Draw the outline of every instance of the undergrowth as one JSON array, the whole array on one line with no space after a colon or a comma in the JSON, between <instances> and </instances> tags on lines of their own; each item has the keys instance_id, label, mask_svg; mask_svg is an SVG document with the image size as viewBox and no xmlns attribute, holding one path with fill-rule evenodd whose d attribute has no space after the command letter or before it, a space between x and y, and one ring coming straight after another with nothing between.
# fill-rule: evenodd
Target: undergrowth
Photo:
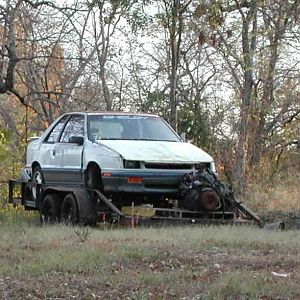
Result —
<instances>
[{"instance_id":1,"label":"undergrowth","mask_svg":"<svg viewBox=\"0 0 300 300\"><path fill-rule=\"evenodd\" d=\"M18 224L23 223L34 224L38 224L39 220L39 215L37 211L25 210L24 206L18 205L8 204L4 204L0 209L0 223L7 224Z\"/></svg>"},{"instance_id":2,"label":"undergrowth","mask_svg":"<svg viewBox=\"0 0 300 300\"><path fill-rule=\"evenodd\" d=\"M291 212L298 211L300 212L300 171L294 172L290 172L286 171L286 172L279 174L273 179L259 178L249 184L247 191L245 195L245 202L250 206L255 209L262 210L278 210Z\"/></svg>"}]
</instances>

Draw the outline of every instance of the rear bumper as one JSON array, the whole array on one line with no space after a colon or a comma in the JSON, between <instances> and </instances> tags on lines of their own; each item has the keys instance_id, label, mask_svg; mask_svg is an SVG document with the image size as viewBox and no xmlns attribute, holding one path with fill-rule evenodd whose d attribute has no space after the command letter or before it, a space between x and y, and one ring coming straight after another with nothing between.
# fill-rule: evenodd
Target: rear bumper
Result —
<instances>
[{"instance_id":1,"label":"rear bumper","mask_svg":"<svg viewBox=\"0 0 300 300\"><path fill-rule=\"evenodd\" d=\"M102 183L103 181L104 192L122 192L131 193L154 194L177 194L179 190L179 186L183 175L192 170L174 170L170 171L168 170L148 171L124 170L118 171L106 170L102 172ZM142 183L129 183L127 178L142 178Z\"/></svg>"}]
</instances>

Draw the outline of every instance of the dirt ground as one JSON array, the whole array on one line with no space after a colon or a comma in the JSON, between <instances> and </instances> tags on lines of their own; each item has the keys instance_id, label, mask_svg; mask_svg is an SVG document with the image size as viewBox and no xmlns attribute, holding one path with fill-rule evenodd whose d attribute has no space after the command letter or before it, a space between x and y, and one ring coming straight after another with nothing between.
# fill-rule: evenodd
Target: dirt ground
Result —
<instances>
[{"instance_id":1,"label":"dirt ground","mask_svg":"<svg viewBox=\"0 0 300 300\"><path fill-rule=\"evenodd\" d=\"M216 227L181 227L154 229L101 229L68 228L61 226L41 227L37 226L9 227L1 225L0 230L1 237L0 248L0 299L300 299L300 256L299 252L300 240L300 231L289 230L285 232L264 230L255 228L222 226Z\"/></svg>"}]
</instances>

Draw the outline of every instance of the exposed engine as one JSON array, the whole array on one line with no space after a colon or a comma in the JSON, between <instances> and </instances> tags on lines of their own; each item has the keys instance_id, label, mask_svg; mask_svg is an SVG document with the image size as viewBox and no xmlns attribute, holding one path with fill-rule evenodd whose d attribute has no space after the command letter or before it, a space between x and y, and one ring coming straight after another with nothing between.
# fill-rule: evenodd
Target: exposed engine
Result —
<instances>
[{"instance_id":1,"label":"exposed engine","mask_svg":"<svg viewBox=\"0 0 300 300\"><path fill-rule=\"evenodd\" d=\"M208 168L205 168L200 170L191 172L184 175L180 187L181 199L179 203L180 207L190 210L199 211L213 211L229 209L233 209L235 206L236 201L235 201L232 189L226 184L222 182L216 177L215 173Z\"/></svg>"}]
</instances>

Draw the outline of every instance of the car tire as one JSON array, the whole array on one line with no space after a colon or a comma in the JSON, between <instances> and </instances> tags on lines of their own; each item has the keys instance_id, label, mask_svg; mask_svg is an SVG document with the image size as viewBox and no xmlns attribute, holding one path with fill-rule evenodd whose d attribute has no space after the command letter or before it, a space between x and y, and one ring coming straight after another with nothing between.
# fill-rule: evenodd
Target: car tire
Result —
<instances>
[{"instance_id":1,"label":"car tire","mask_svg":"<svg viewBox=\"0 0 300 300\"><path fill-rule=\"evenodd\" d=\"M61 222L62 222L67 225L75 225L78 223L79 219L79 213L77 203L75 196L71 193L70 193L65 196L65 197L62 204L60 218Z\"/></svg>"},{"instance_id":2,"label":"car tire","mask_svg":"<svg viewBox=\"0 0 300 300\"><path fill-rule=\"evenodd\" d=\"M86 187L89 189L96 189L102 191L103 189L101 176L101 172L99 167L95 165L92 165L88 167L86 174Z\"/></svg>"},{"instance_id":3,"label":"car tire","mask_svg":"<svg viewBox=\"0 0 300 300\"><path fill-rule=\"evenodd\" d=\"M44 176L42 170L40 166L36 166L33 170L32 175L32 183L37 184L43 184L45 183ZM31 191L32 197L35 202L40 196L41 194L41 188L37 188L36 186L32 186Z\"/></svg>"},{"instance_id":4,"label":"car tire","mask_svg":"<svg viewBox=\"0 0 300 300\"><path fill-rule=\"evenodd\" d=\"M40 222L43 224L54 224L59 223L60 219L60 205L59 207L60 200L59 196L54 194L47 194L43 200L40 212Z\"/></svg>"}]
</instances>

